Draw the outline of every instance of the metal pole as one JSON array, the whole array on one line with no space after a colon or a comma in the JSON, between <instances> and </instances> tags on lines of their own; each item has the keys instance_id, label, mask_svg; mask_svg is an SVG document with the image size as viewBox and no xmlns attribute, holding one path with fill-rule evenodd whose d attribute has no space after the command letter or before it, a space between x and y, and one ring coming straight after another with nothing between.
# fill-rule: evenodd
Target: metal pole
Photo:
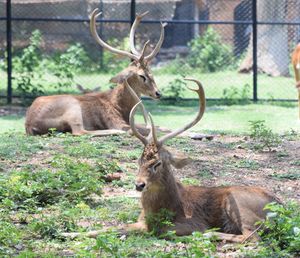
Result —
<instances>
[{"instance_id":1,"label":"metal pole","mask_svg":"<svg viewBox=\"0 0 300 258\"><path fill-rule=\"evenodd\" d=\"M7 52L7 104L11 104L12 102L12 40L11 21L11 0L7 0L6 9L6 40L7 44L6 48Z\"/></svg>"},{"instance_id":2,"label":"metal pole","mask_svg":"<svg viewBox=\"0 0 300 258\"><path fill-rule=\"evenodd\" d=\"M100 58L100 68L103 69L104 67L103 56L103 52L104 50L102 46L101 45ZM101 39L103 35L103 24L104 23L100 22L100 30L99 32L100 34ZM103 2L104 1L100 0L100 10L102 13L102 14L104 13L103 8ZM102 15L101 18L102 20Z\"/></svg>"},{"instance_id":3,"label":"metal pole","mask_svg":"<svg viewBox=\"0 0 300 258\"><path fill-rule=\"evenodd\" d=\"M252 16L253 24L252 28L253 32L253 101L256 102L257 102L258 98L257 91L257 75L258 71L257 64L257 25L257 0L252 0Z\"/></svg>"},{"instance_id":4,"label":"metal pole","mask_svg":"<svg viewBox=\"0 0 300 258\"><path fill-rule=\"evenodd\" d=\"M131 4L130 15L130 23L132 27L133 22L134 24L136 9L136 2L135 0L131 0Z\"/></svg>"}]
</instances>

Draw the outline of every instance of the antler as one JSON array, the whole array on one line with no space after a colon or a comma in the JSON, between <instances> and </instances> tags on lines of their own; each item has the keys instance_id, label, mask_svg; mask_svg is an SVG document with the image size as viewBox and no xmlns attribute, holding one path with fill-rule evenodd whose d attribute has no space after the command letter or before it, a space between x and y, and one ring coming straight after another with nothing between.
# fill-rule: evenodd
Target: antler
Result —
<instances>
[{"instance_id":1,"label":"antler","mask_svg":"<svg viewBox=\"0 0 300 258\"><path fill-rule=\"evenodd\" d=\"M136 50L134 42L135 35L135 31L140 22L145 15L148 14L148 11L140 15L137 15L133 24L130 31L130 44L131 52L136 55L139 56L143 56ZM156 56L160 49L164 40L164 27L168 24L166 23L161 23L161 31L159 40L157 44L154 49L148 56L144 57L145 60L148 61L152 59Z\"/></svg>"},{"instance_id":2,"label":"antler","mask_svg":"<svg viewBox=\"0 0 300 258\"><path fill-rule=\"evenodd\" d=\"M192 89L188 87L190 90L194 91L198 94L199 98L199 110L197 115L195 119L194 120L183 127L172 132L162 137L158 140L157 138L155 125L154 125L152 117L150 113L148 113L148 116L151 123L151 130L148 136L146 137L142 136L138 131L136 128L134 120L134 116L136 112L138 106L141 105L144 112L144 119L147 114L147 113L144 106L140 100L132 109L130 113L130 117L129 120L132 131L135 136L142 141L143 144L146 145L152 140L155 144L157 147L161 147L165 141L174 137L178 135L192 127L197 123L200 121L203 116L205 109L206 103L204 90L202 85L199 81L195 79L185 78L185 80L191 81L195 82L198 86L198 89Z\"/></svg>"},{"instance_id":3,"label":"antler","mask_svg":"<svg viewBox=\"0 0 300 258\"><path fill-rule=\"evenodd\" d=\"M102 12L96 13L98 12L98 8L97 8L92 12L90 22L90 30L96 42L104 48L112 52L113 53L128 57L131 59L138 60L139 58L140 57L129 52L121 50L119 50L109 45L100 38L97 32L96 27L96 19L101 13Z\"/></svg>"},{"instance_id":4,"label":"antler","mask_svg":"<svg viewBox=\"0 0 300 258\"><path fill-rule=\"evenodd\" d=\"M195 82L198 86L198 89L192 89L188 87L190 90L194 91L198 94L199 98L199 110L197 115L195 119L183 127L176 130L162 137L157 141L158 145L156 146L162 146L165 141L174 137L178 135L192 127L201 120L205 110L206 103L204 90L202 85L199 80L189 78L185 78L185 80L191 81Z\"/></svg>"}]
</instances>

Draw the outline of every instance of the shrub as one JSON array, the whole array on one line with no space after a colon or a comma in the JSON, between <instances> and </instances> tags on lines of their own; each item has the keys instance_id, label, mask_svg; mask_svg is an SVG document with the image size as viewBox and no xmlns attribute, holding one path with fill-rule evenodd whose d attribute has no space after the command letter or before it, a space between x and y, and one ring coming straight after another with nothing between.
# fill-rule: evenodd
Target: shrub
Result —
<instances>
[{"instance_id":1,"label":"shrub","mask_svg":"<svg viewBox=\"0 0 300 258\"><path fill-rule=\"evenodd\" d=\"M209 27L203 36L200 36L190 41L188 45L190 50L190 52L187 58L187 61L190 66L194 68L200 68L202 72L214 72L218 70L224 70L231 63L233 58L232 51L229 46L223 43L221 38L213 29Z\"/></svg>"},{"instance_id":2,"label":"shrub","mask_svg":"<svg viewBox=\"0 0 300 258\"><path fill-rule=\"evenodd\" d=\"M51 73L58 78L57 84L53 86L56 88L67 87L71 86L74 80L75 73L81 71L86 65L89 61L87 54L81 44L77 43L77 44L72 45L64 52L58 55L52 60L48 61L48 68Z\"/></svg>"},{"instance_id":3,"label":"shrub","mask_svg":"<svg viewBox=\"0 0 300 258\"><path fill-rule=\"evenodd\" d=\"M17 171L10 173L5 180L0 181L0 204L5 202L13 209L34 209L38 206L44 206L48 204L52 204L59 201L66 200L73 203L78 203L89 197L92 193L101 194L102 180L103 174L89 164L81 162L74 163L74 160L61 156L56 156L51 163L52 169L45 169L34 171L29 170Z\"/></svg>"},{"instance_id":4,"label":"shrub","mask_svg":"<svg viewBox=\"0 0 300 258\"><path fill-rule=\"evenodd\" d=\"M20 57L15 57L13 60L13 65L16 75L13 79L16 81L16 85L18 90L19 90L24 94L28 93L35 94L39 94L43 93L43 87L41 83L43 73L40 68L40 62L42 58L42 54L41 53L40 48L42 37L41 33L37 30L34 30L29 40L30 42L29 46L23 49L22 53Z\"/></svg>"},{"instance_id":5,"label":"shrub","mask_svg":"<svg viewBox=\"0 0 300 258\"><path fill-rule=\"evenodd\" d=\"M270 257L298 257L300 254L300 208L298 203L291 202L286 205L279 204L273 203L267 205L266 208L270 212L268 212L266 221L262 223L264 229L259 232L260 237L261 236L262 240L259 244L258 248L254 251L247 252L245 253L246 257L255 257L259 258Z\"/></svg>"},{"instance_id":6,"label":"shrub","mask_svg":"<svg viewBox=\"0 0 300 258\"><path fill-rule=\"evenodd\" d=\"M123 69L128 66L128 58L124 59L123 58L121 59L116 56L116 54L112 53L109 51L103 51L103 66L102 68L104 72L108 72L114 74L121 71ZM109 45L116 46L116 48L121 49L129 49L129 42L128 38L124 38L120 44L120 40L116 39L109 40L108 43Z\"/></svg>"},{"instance_id":7,"label":"shrub","mask_svg":"<svg viewBox=\"0 0 300 258\"><path fill-rule=\"evenodd\" d=\"M232 105L239 104L241 103L246 104L250 102L249 97L250 90L250 86L251 85L247 84L240 90L236 87L232 86L223 90L223 94L222 99L225 105Z\"/></svg>"},{"instance_id":8,"label":"shrub","mask_svg":"<svg viewBox=\"0 0 300 258\"><path fill-rule=\"evenodd\" d=\"M254 141L254 146L253 144L254 149L258 150L262 150L266 147L270 152L272 147L275 147L281 143L281 140L278 134L273 133L271 129L267 128L264 120L259 120L255 121L249 121L251 126L250 131L250 136Z\"/></svg>"},{"instance_id":9,"label":"shrub","mask_svg":"<svg viewBox=\"0 0 300 258\"><path fill-rule=\"evenodd\" d=\"M164 99L165 98L172 98L172 101L175 102L179 100L179 99L183 97L183 94L185 90L186 82L179 78L176 78L175 80L169 83L166 87L162 89Z\"/></svg>"}]
</instances>

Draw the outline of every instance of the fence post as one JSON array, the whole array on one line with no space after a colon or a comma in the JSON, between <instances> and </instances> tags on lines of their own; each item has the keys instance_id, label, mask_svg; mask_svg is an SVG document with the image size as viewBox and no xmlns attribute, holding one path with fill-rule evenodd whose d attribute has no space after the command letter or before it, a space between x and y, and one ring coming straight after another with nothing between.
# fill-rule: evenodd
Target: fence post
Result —
<instances>
[{"instance_id":1,"label":"fence post","mask_svg":"<svg viewBox=\"0 0 300 258\"><path fill-rule=\"evenodd\" d=\"M257 75L258 71L257 66L257 0L252 0L252 18L253 26L252 24L253 38L253 101L256 102L257 102L258 98L257 91Z\"/></svg>"},{"instance_id":2,"label":"fence post","mask_svg":"<svg viewBox=\"0 0 300 258\"><path fill-rule=\"evenodd\" d=\"M130 16L130 24L132 27L133 22L134 24L136 9L136 2L135 0L131 0Z\"/></svg>"},{"instance_id":3,"label":"fence post","mask_svg":"<svg viewBox=\"0 0 300 258\"><path fill-rule=\"evenodd\" d=\"M12 102L12 40L11 21L11 0L7 0L6 3L6 38L7 46L6 44L7 58L7 104L11 104Z\"/></svg>"}]
</instances>

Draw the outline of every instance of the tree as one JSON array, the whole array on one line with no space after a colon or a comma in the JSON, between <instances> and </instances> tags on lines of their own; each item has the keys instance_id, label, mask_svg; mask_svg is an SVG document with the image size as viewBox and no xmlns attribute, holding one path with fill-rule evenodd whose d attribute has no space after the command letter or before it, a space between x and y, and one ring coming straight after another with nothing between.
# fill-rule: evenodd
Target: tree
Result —
<instances>
[{"instance_id":1,"label":"tree","mask_svg":"<svg viewBox=\"0 0 300 258\"><path fill-rule=\"evenodd\" d=\"M258 30L257 34L258 42L258 71L265 73L272 76L287 76L289 73L289 57L288 44L287 25L258 25ZM287 0L274 0L270 1L262 0L257 0L257 13L258 21L263 22L281 22L286 16L286 8ZM250 41L245 59L242 62L239 68L239 72L251 72L253 65L253 60L252 56L253 46L252 42L253 34Z\"/></svg>"}]
</instances>

